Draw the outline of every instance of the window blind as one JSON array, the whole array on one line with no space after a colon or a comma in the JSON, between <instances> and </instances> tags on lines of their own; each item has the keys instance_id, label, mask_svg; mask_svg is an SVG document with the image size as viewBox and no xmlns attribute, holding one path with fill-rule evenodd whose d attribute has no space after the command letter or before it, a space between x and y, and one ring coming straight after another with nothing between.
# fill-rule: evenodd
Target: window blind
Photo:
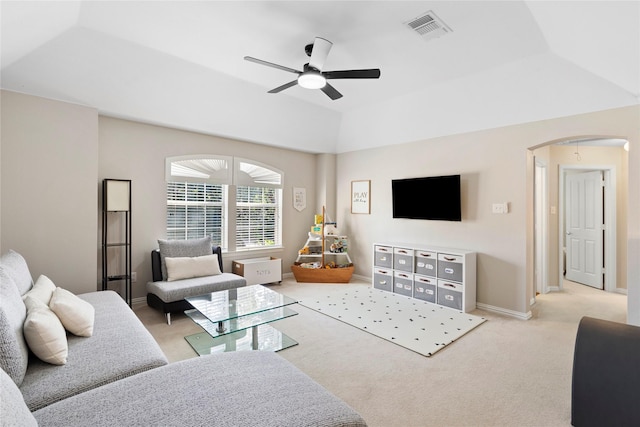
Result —
<instances>
[{"instance_id":1,"label":"window blind","mask_svg":"<svg viewBox=\"0 0 640 427\"><path fill-rule=\"evenodd\" d=\"M180 182L167 182L167 239L171 240L200 238L211 235L214 243L223 247L225 233L223 229L224 205L224 186L202 183Z\"/></svg>"},{"instance_id":2,"label":"window blind","mask_svg":"<svg viewBox=\"0 0 640 427\"><path fill-rule=\"evenodd\" d=\"M237 249L280 245L280 208L281 190L273 188L238 186L236 192L236 243Z\"/></svg>"}]
</instances>

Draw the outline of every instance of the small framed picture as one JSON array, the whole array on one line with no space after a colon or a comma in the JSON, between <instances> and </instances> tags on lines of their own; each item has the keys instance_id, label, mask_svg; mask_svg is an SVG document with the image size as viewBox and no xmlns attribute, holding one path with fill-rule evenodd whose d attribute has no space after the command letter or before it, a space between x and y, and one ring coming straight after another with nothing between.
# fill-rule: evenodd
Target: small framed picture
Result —
<instances>
[{"instance_id":1,"label":"small framed picture","mask_svg":"<svg viewBox=\"0 0 640 427\"><path fill-rule=\"evenodd\" d=\"M364 180L360 181L351 181L351 213L356 214L370 214L370 180Z\"/></svg>"}]
</instances>

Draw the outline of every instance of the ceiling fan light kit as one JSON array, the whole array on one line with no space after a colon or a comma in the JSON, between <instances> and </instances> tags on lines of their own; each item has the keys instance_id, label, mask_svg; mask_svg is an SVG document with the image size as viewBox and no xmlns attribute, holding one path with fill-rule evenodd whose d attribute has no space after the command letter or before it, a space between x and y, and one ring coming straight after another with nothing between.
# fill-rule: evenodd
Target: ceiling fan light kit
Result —
<instances>
[{"instance_id":1,"label":"ceiling fan light kit","mask_svg":"<svg viewBox=\"0 0 640 427\"><path fill-rule=\"evenodd\" d=\"M326 81L325 77L318 72L314 72L310 71L310 72L303 73L298 77L297 81L300 86L307 89L320 89L326 85Z\"/></svg>"},{"instance_id":2,"label":"ceiling fan light kit","mask_svg":"<svg viewBox=\"0 0 640 427\"><path fill-rule=\"evenodd\" d=\"M331 42L320 37L316 37L313 44L309 44L305 46L305 53L310 57L309 63L305 64L302 71L248 56L243 57L245 60L278 69L298 75L297 79L268 91L268 93L278 93L297 84L303 88L312 89L321 89L330 99L335 100L341 98L342 94L325 81L328 79L376 79L380 77L380 69L374 69L348 70L328 71L322 71L324 63L332 46Z\"/></svg>"}]
</instances>

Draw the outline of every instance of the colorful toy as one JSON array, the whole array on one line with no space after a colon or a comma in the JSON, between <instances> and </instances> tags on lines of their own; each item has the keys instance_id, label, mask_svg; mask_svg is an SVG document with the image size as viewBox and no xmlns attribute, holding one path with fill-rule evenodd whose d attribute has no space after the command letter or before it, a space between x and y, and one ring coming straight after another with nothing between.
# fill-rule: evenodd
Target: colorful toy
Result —
<instances>
[{"instance_id":1,"label":"colorful toy","mask_svg":"<svg viewBox=\"0 0 640 427\"><path fill-rule=\"evenodd\" d=\"M342 241L340 239L336 239L330 246L330 252L335 253L342 253L344 250Z\"/></svg>"}]
</instances>

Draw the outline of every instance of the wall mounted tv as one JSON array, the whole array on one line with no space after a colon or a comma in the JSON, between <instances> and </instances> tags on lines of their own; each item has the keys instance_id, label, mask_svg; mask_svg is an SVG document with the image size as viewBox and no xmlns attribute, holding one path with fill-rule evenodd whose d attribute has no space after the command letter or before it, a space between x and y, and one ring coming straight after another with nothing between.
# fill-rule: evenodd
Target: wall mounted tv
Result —
<instances>
[{"instance_id":1,"label":"wall mounted tv","mask_svg":"<svg viewBox=\"0 0 640 427\"><path fill-rule=\"evenodd\" d=\"M461 200L460 175L425 177L392 180L392 194L393 218L402 218L451 221L461 221Z\"/></svg>"}]
</instances>

